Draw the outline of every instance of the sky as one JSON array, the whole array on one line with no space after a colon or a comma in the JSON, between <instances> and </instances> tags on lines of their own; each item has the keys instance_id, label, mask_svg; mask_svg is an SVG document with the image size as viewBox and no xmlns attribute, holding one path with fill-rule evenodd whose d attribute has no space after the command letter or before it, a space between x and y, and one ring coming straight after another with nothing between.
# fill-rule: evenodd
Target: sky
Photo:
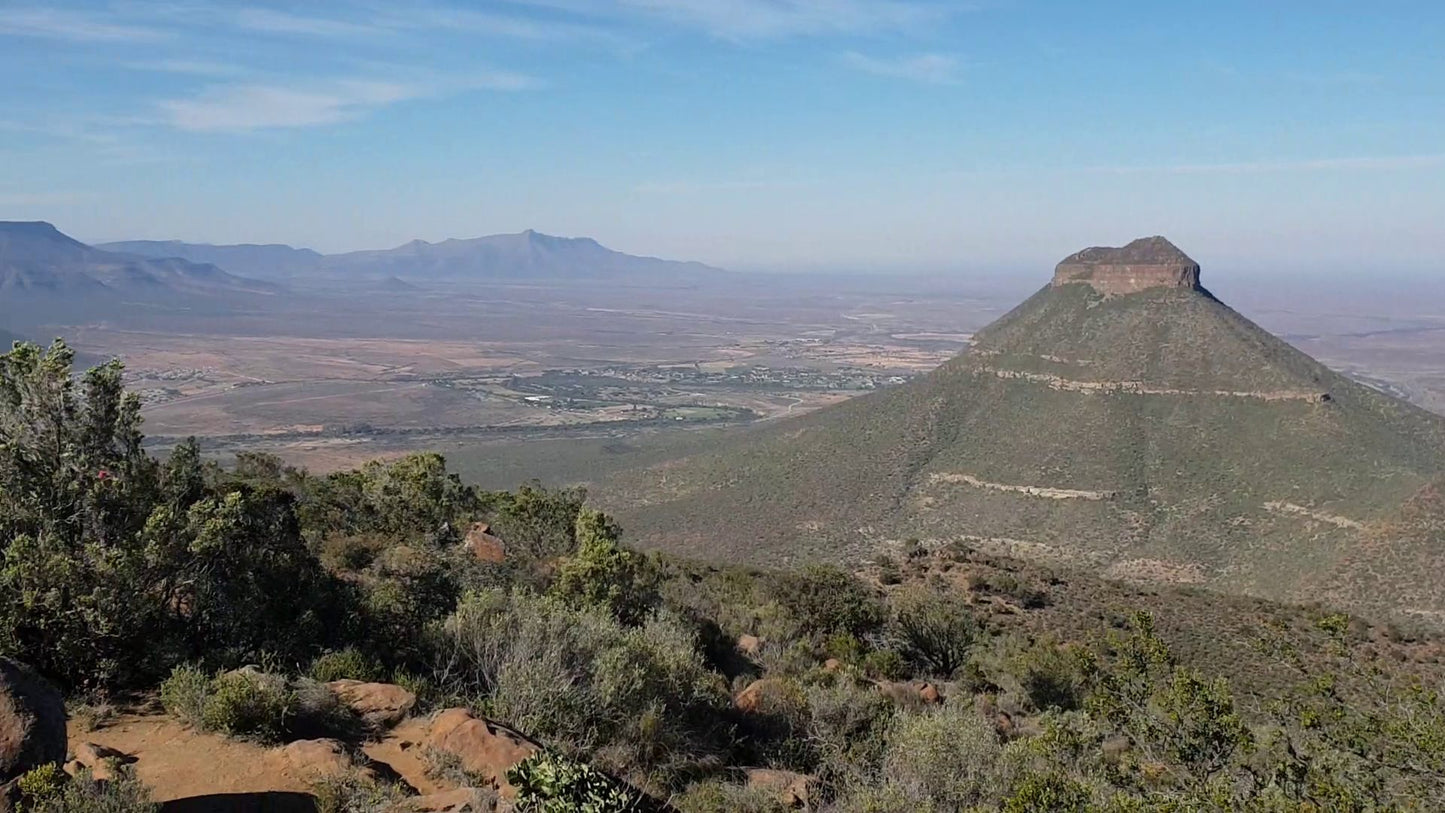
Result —
<instances>
[{"instance_id":1,"label":"sky","mask_svg":"<svg viewBox=\"0 0 1445 813\"><path fill-rule=\"evenodd\" d=\"M1047 267L1074 249L1161 233L1203 263L1263 273L1320 269L1361 275L1441 272L1445 253L1445 4L1436 0L1212 0L1208 2L1013 0L612 0L215 2L211 0L0 1L0 219L47 220L81 240L176 239L199 242L283 242L330 252L525 230L595 238L615 249L753 270L954 271Z\"/></svg>"}]
</instances>

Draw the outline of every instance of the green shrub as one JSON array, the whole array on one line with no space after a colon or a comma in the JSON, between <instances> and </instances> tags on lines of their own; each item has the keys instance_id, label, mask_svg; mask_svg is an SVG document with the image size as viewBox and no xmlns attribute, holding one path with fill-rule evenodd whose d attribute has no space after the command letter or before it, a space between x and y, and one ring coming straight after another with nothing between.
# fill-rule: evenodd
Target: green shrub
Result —
<instances>
[{"instance_id":1,"label":"green shrub","mask_svg":"<svg viewBox=\"0 0 1445 813\"><path fill-rule=\"evenodd\" d=\"M397 785L353 772L323 777L311 785L311 791L314 801L316 813L385 813L396 810L397 803L407 798L406 792Z\"/></svg>"},{"instance_id":2,"label":"green shrub","mask_svg":"<svg viewBox=\"0 0 1445 813\"><path fill-rule=\"evenodd\" d=\"M610 764L640 772L660 771L667 776L695 761L711 759L722 746L718 715L729 700L720 677L705 668L691 628L669 613L651 619L642 627L627 627L603 612L575 609L551 598L484 590L466 597L442 629L436 675L443 692L479 699L489 713L536 737L569 744L588 755L607 750Z\"/></svg>"},{"instance_id":3,"label":"green shrub","mask_svg":"<svg viewBox=\"0 0 1445 813\"><path fill-rule=\"evenodd\" d=\"M175 668L160 688L160 700L167 713L188 724L195 726L201 726L205 706L211 694L212 678L201 670L191 666L181 666Z\"/></svg>"},{"instance_id":4,"label":"green shrub","mask_svg":"<svg viewBox=\"0 0 1445 813\"><path fill-rule=\"evenodd\" d=\"M620 530L611 519L599 511L583 508L576 521L577 550L564 559L557 571L550 594L575 607L596 607L627 625L639 625L656 604L658 575L645 556L619 546Z\"/></svg>"},{"instance_id":5,"label":"green shrub","mask_svg":"<svg viewBox=\"0 0 1445 813\"><path fill-rule=\"evenodd\" d=\"M694 784L683 793L671 800L672 805L682 813L784 813L790 809L781 803L774 791L714 779Z\"/></svg>"},{"instance_id":6,"label":"green shrub","mask_svg":"<svg viewBox=\"0 0 1445 813\"><path fill-rule=\"evenodd\" d=\"M27 792L23 784L20 810L24 813L155 813L160 807L151 801L148 789L137 779L131 765L116 766L114 778L97 782L85 768L67 782L65 774L56 766L52 766L58 777L48 777L43 781L37 779L32 781L42 786Z\"/></svg>"},{"instance_id":7,"label":"green shrub","mask_svg":"<svg viewBox=\"0 0 1445 813\"><path fill-rule=\"evenodd\" d=\"M287 739L333 736L355 736L363 733L360 720L327 686L310 678L287 679L283 676L247 669L224 673L211 679L194 667L179 667L162 686L160 694L163 707L173 716L199 728L231 736L269 742Z\"/></svg>"},{"instance_id":8,"label":"green shrub","mask_svg":"<svg viewBox=\"0 0 1445 813\"><path fill-rule=\"evenodd\" d=\"M1083 702L1086 691L1083 664L1077 653L1049 639L1034 642L1028 649L1012 657L1009 669L1018 681L1020 688L1034 708L1043 711L1054 709L1067 711L1079 708Z\"/></svg>"},{"instance_id":9,"label":"green shrub","mask_svg":"<svg viewBox=\"0 0 1445 813\"><path fill-rule=\"evenodd\" d=\"M309 671L311 677L320 682L325 683L343 679L350 679L370 682L380 680L383 675L382 667L378 662L354 648L348 648L338 651L325 653L313 661Z\"/></svg>"},{"instance_id":10,"label":"green shrub","mask_svg":"<svg viewBox=\"0 0 1445 813\"><path fill-rule=\"evenodd\" d=\"M507 771L507 781L517 789L517 802L521 808L546 813L616 813L654 808L642 794L589 765L549 751L540 751Z\"/></svg>"},{"instance_id":11,"label":"green shrub","mask_svg":"<svg viewBox=\"0 0 1445 813\"><path fill-rule=\"evenodd\" d=\"M59 765L53 762L36 766L20 776L16 782L16 786L24 803L32 806L60 795L69 777Z\"/></svg>"},{"instance_id":12,"label":"green shrub","mask_svg":"<svg viewBox=\"0 0 1445 813\"><path fill-rule=\"evenodd\" d=\"M812 764L806 767L820 777L825 794L835 793L856 777L874 776L878 771L885 744L885 736L895 712L893 704L871 685L854 683L850 680L840 680L831 685L810 687L806 695L807 718L805 735L812 750Z\"/></svg>"},{"instance_id":13,"label":"green shrub","mask_svg":"<svg viewBox=\"0 0 1445 813\"><path fill-rule=\"evenodd\" d=\"M919 587L900 591L891 599L893 615L890 631L904 657L918 669L928 674L948 679L968 661L970 650L981 635L978 624L966 599L958 594Z\"/></svg>"},{"instance_id":14,"label":"green shrub","mask_svg":"<svg viewBox=\"0 0 1445 813\"><path fill-rule=\"evenodd\" d=\"M372 534L330 534L323 539L319 547L319 559L327 569L336 572L355 572L363 570L371 564L389 541L384 537Z\"/></svg>"},{"instance_id":15,"label":"green shrub","mask_svg":"<svg viewBox=\"0 0 1445 813\"><path fill-rule=\"evenodd\" d=\"M1003 808L1004 813L1084 813L1088 810L1092 794L1087 786L1074 780L1051 773L1039 775L1035 774L1024 777L1004 801Z\"/></svg>"},{"instance_id":16,"label":"green shrub","mask_svg":"<svg viewBox=\"0 0 1445 813\"><path fill-rule=\"evenodd\" d=\"M897 680L907 676L908 667L903 656L895 650L889 649L879 649L868 653L863 660L862 667L865 674L872 678L882 680Z\"/></svg>"},{"instance_id":17,"label":"green shrub","mask_svg":"<svg viewBox=\"0 0 1445 813\"><path fill-rule=\"evenodd\" d=\"M200 718L202 728L232 736L250 738L268 742L282 739L296 707L296 696L282 677L257 672L239 671L220 675L213 681Z\"/></svg>"},{"instance_id":18,"label":"green shrub","mask_svg":"<svg viewBox=\"0 0 1445 813\"><path fill-rule=\"evenodd\" d=\"M855 576L833 567L812 566L800 572L784 574L776 578L772 591L772 598L795 619L805 633L820 639L835 633L843 632L862 639L878 629L884 621L884 608L877 594Z\"/></svg>"},{"instance_id":19,"label":"green shrub","mask_svg":"<svg viewBox=\"0 0 1445 813\"><path fill-rule=\"evenodd\" d=\"M901 712L894 717L886 735L887 744L882 759L882 779L922 806L940 810L963 810L999 798L998 765L1001 749L995 732L967 703L951 702L916 713Z\"/></svg>"}]
</instances>

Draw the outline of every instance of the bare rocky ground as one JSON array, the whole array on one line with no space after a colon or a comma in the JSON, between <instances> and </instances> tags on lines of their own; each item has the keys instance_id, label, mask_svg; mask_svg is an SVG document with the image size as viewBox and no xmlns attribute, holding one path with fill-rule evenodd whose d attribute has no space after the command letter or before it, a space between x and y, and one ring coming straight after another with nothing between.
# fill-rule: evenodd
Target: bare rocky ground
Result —
<instances>
[{"instance_id":1,"label":"bare rocky ground","mask_svg":"<svg viewBox=\"0 0 1445 813\"><path fill-rule=\"evenodd\" d=\"M343 681L331 684L361 718L374 725L368 738L300 740L280 745L268 745L200 730L175 718L151 704L131 708L102 723L73 718L68 725L70 773L88 768L98 780L113 777L123 764L130 767L165 813L220 811L227 813L314 811L327 783L357 782L390 785L403 798L386 809L400 813L505 809L514 791L506 779L506 771L539 749L538 744L502 725L475 717L465 709L449 709L423 716L406 716L416 697L395 685Z\"/></svg>"}]
</instances>

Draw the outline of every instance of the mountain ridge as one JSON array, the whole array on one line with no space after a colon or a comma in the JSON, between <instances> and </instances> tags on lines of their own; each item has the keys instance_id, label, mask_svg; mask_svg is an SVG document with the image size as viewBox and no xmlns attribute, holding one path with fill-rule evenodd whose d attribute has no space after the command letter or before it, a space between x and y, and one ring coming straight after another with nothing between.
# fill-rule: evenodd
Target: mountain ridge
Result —
<instances>
[{"instance_id":1,"label":"mountain ridge","mask_svg":"<svg viewBox=\"0 0 1445 813\"><path fill-rule=\"evenodd\" d=\"M728 272L700 263L629 254L607 248L591 237L558 237L529 229L522 232L449 239L433 242L416 239L388 249L374 249L328 254L277 244L264 245L246 244L226 245L194 244L177 241L126 241L102 244L154 257L173 256L211 262L237 272L272 279L298 279L308 277L367 277L379 282L394 278L409 282L432 280L620 279L665 280L670 276L696 281Z\"/></svg>"},{"instance_id":2,"label":"mountain ridge","mask_svg":"<svg viewBox=\"0 0 1445 813\"><path fill-rule=\"evenodd\" d=\"M103 315L122 305L181 306L196 303L218 303L242 297L266 297L280 291L274 284L230 274L213 264L191 262L180 258L151 258L100 250L72 238L45 221L0 221L0 313L16 324L36 324L48 318Z\"/></svg>"},{"instance_id":3,"label":"mountain ridge","mask_svg":"<svg viewBox=\"0 0 1445 813\"><path fill-rule=\"evenodd\" d=\"M1427 568L1445 542L1436 537L1394 547L1370 536L1399 518L1402 507L1445 472L1445 419L1349 380L1253 324L1196 283L1180 284L1179 276L1140 277L1136 262L1104 262L1092 278L1052 282L976 335L969 350L916 381L752 430L719 448L598 485L598 497L651 546L675 537L725 558L782 562L865 559L883 545L914 536L936 545L957 541L1037 560L1085 565L1116 578L1204 585L1267 598L1299 601L1332 595L1350 606L1383 609L1379 595L1347 586L1362 573L1361 550L1387 548L1398 557L1369 559L1385 584L1412 584L1412 613L1445 613L1445 576ZM1170 255L1164 265L1189 266Z\"/></svg>"}]
</instances>

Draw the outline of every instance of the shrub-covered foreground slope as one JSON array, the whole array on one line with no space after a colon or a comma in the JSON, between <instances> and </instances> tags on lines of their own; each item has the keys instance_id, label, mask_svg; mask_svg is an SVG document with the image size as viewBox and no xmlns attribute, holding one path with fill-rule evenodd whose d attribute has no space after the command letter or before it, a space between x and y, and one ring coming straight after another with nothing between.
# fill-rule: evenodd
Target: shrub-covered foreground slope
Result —
<instances>
[{"instance_id":1,"label":"shrub-covered foreground slope","mask_svg":"<svg viewBox=\"0 0 1445 813\"><path fill-rule=\"evenodd\" d=\"M1436 619L1445 608L1439 504L1429 487L1445 470L1445 419L1338 376L1196 288L1157 288L1110 297L1081 282L1047 287L977 335L973 348L921 380L734 436L715 449L597 484L596 493L648 545L741 562L859 561L889 542L916 536L935 546L952 541L1041 561L1084 564L1116 578L1196 584L1282 600L1331 600L1374 611L1394 611Z\"/></svg>"},{"instance_id":2,"label":"shrub-covered foreground slope","mask_svg":"<svg viewBox=\"0 0 1445 813\"><path fill-rule=\"evenodd\" d=\"M136 399L122 393L114 364L72 379L67 349L45 351L28 346L0 358L0 655L29 662L70 693L73 717L103 728L113 704L161 705L199 749L225 736L266 746L226 750L234 759L287 760L309 753L342 770L293 797L324 811L416 810L422 783L459 785L474 804L546 810L774 811L797 805L837 811L1430 810L1445 804L1441 639L1310 609L1169 587L1149 591L997 556L977 547L904 545L864 569L757 570L698 563L628 550L615 523L572 491L480 492L464 485L432 454L318 478L252 454L227 471L202 462L191 444L160 462L142 450ZM133 767L101 759L113 780L82 769L73 780L51 765L0 781L28 810L147 811L145 753ZM433 745L444 719L510 745L504 772ZM385 726L432 732L404 758L426 774L352 769L345 749L393 759L408 747ZM381 682L367 691L407 701L356 708L339 678ZM216 759L216 777L251 769ZM72 739L72 752L93 761L97 750ZM221 796L172 800L187 810Z\"/></svg>"}]
</instances>

